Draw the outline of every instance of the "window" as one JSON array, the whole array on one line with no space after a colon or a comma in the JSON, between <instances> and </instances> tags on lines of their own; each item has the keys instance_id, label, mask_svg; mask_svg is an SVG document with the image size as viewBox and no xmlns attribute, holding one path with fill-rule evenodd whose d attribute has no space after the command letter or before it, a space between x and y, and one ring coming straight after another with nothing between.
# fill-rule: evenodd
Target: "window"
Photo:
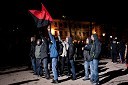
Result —
<instances>
[{"instance_id":1,"label":"window","mask_svg":"<svg viewBox=\"0 0 128 85\"><path fill-rule=\"evenodd\" d=\"M83 36L85 36L85 32L83 32Z\"/></svg>"},{"instance_id":2,"label":"window","mask_svg":"<svg viewBox=\"0 0 128 85\"><path fill-rule=\"evenodd\" d=\"M57 30L56 32L55 30L55 36L59 35L58 34Z\"/></svg>"},{"instance_id":3,"label":"window","mask_svg":"<svg viewBox=\"0 0 128 85\"><path fill-rule=\"evenodd\" d=\"M78 28L81 28L81 24L79 22L77 25Z\"/></svg>"},{"instance_id":4,"label":"window","mask_svg":"<svg viewBox=\"0 0 128 85\"><path fill-rule=\"evenodd\" d=\"M74 28L77 28L77 26L78 25L74 24Z\"/></svg>"},{"instance_id":5,"label":"window","mask_svg":"<svg viewBox=\"0 0 128 85\"><path fill-rule=\"evenodd\" d=\"M77 32L75 32L75 35L77 35Z\"/></svg>"},{"instance_id":6,"label":"window","mask_svg":"<svg viewBox=\"0 0 128 85\"><path fill-rule=\"evenodd\" d=\"M90 28L90 25L86 25L86 28Z\"/></svg>"},{"instance_id":7,"label":"window","mask_svg":"<svg viewBox=\"0 0 128 85\"><path fill-rule=\"evenodd\" d=\"M59 22L59 27L62 27L62 23Z\"/></svg>"},{"instance_id":8,"label":"window","mask_svg":"<svg viewBox=\"0 0 128 85\"><path fill-rule=\"evenodd\" d=\"M57 27L57 22L54 22L54 27Z\"/></svg>"},{"instance_id":9,"label":"window","mask_svg":"<svg viewBox=\"0 0 128 85\"><path fill-rule=\"evenodd\" d=\"M65 32L65 36L67 36L68 35L66 30Z\"/></svg>"},{"instance_id":10,"label":"window","mask_svg":"<svg viewBox=\"0 0 128 85\"><path fill-rule=\"evenodd\" d=\"M80 37L81 36L81 32L79 32Z\"/></svg>"},{"instance_id":11,"label":"window","mask_svg":"<svg viewBox=\"0 0 128 85\"><path fill-rule=\"evenodd\" d=\"M83 28L89 28L90 26L91 25L83 24Z\"/></svg>"},{"instance_id":12,"label":"window","mask_svg":"<svg viewBox=\"0 0 128 85\"><path fill-rule=\"evenodd\" d=\"M61 30L60 32L60 36L63 36L63 32Z\"/></svg>"},{"instance_id":13,"label":"window","mask_svg":"<svg viewBox=\"0 0 128 85\"><path fill-rule=\"evenodd\" d=\"M83 24L83 28L86 28L86 26L87 25Z\"/></svg>"}]
</instances>

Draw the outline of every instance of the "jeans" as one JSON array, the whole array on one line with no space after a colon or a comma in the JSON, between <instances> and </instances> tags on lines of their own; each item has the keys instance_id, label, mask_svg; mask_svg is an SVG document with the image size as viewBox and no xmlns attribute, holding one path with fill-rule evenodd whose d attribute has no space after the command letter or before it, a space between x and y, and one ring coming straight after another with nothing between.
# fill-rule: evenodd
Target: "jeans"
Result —
<instances>
[{"instance_id":1,"label":"jeans","mask_svg":"<svg viewBox=\"0 0 128 85\"><path fill-rule=\"evenodd\" d=\"M65 73L64 72L65 61L65 57L62 57L61 62L61 74Z\"/></svg>"},{"instance_id":2,"label":"jeans","mask_svg":"<svg viewBox=\"0 0 128 85\"><path fill-rule=\"evenodd\" d=\"M43 73L42 65L41 64L41 59L40 58L36 58L36 72L38 76L41 76Z\"/></svg>"},{"instance_id":3,"label":"jeans","mask_svg":"<svg viewBox=\"0 0 128 85\"><path fill-rule=\"evenodd\" d=\"M57 69L57 58L52 58L52 70L54 78L54 80L58 80L58 76Z\"/></svg>"},{"instance_id":4,"label":"jeans","mask_svg":"<svg viewBox=\"0 0 128 85\"><path fill-rule=\"evenodd\" d=\"M125 50L124 52L119 52L120 61L123 63L124 61L124 56L125 52L124 54Z\"/></svg>"},{"instance_id":5,"label":"jeans","mask_svg":"<svg viewBox=\"0 0 128 85\"><path fill-rule=\"evenodd\" d=\"M34 72L35 74L36 72L36 58L31 58L32 67Z\"/></svg>"},{"instance_id":6,"label":"jeans","mask_svg":"<svg viewBox=\"0 0 128 85\"><path fill-rule=\"evenodd\" d=\"M66 57L66 59L67 71L68 72L67 75L70 75L71 71L70 73L70 68L71 64L70 66L70 61L68 57Z\"/></svg>"},{"instance_id":7,"label":"jeans","mask_svg":"<svg viewBox=\"0 0 128 85\"><path fill-rule=\"evenodd\" d=\"M99 60L95 59L93 59L93 76L92 76L94 83L98 83L99 82L99 78L98 67Z\"/></svg>"},{"instance_id":8,"label":"jeans","mask_svg":"<svg viewBox=\"0 0 128 85\"><path fill-rule=\"evenodd\" d=\"M92 81L93 73L93 61L85 61L84 63L85 75L85 79L89 79L89 72L90 74L90 78ZM89 66L90 68L90 73L89 70Z\"/></svg>"},{"instance_id":9,"label":"jeans","mask_svg":"<svg viewBox=\"0 0 128 85\"><path fill-rule=\"evenodd\" d=\"M74 63L74 60L69 60L71 68L70 66L70 68L72 75L73 79L76 79L76 75Z\"/></svg>"},{"instance_id":10,"label":"jeans","mask_svg":"<svg viewBox=\"0 0 128 85\"><path fill-rule=\"evenodd\" d=\"M45 77L48 78L50 77L48 67L48 58L44 58L42 61L43 67L44 67Z\"/></svg>"}]
</instances>

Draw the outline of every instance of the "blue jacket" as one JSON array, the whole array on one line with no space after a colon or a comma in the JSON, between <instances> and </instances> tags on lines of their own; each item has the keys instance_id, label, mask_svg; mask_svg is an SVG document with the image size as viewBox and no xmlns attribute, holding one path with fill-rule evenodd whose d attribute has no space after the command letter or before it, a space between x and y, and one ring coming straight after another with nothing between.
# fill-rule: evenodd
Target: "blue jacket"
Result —
<instances>
[{"instance_id":1,"label":"blue jacket","mask_svg":"<svg viewBox=\"0 0 128 85\"><path fill-rule=\"evenodd\" d=\"M49 45L50 57L53 58L57 58L58 56L57 48L56 43L56 41L53 35L49 32L48 32L50 39L52 42L53 43Z\"/></svg>"}]
</instances>

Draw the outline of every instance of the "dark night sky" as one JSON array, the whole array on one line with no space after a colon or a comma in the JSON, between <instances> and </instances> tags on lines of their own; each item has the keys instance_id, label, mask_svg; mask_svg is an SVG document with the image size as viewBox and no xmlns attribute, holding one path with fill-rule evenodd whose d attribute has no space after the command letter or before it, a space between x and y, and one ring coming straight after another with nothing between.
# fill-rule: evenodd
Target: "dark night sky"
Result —
<instances>
[{"instance_id":1,"label":"dark night sky","mask_svg":"<svg viewBox=\"0 0 128 85\"><path fill-rule=\"evenodd\" d=\"M18 58L17 57L18 54L18 57L20 53L23 54L19 56L23 56L26 58L27 52L26 50L24 51L25 53L22 52L21 49L25 49L27 47L25 42L27 42L28 38L28 34L32 31L29 29L33 28L34 21L28 12L29 9L39 9L41 8L41 4L39 3L43 2L45 6L50 13L53 18L57 18L63 15L65 15L71 18L81 20L89 20L91 19L99 23L106 24L121 24L123 25L128 23L128 15L127 10L128 6L126 2L117 2L119 1L113 2L107 2L103 0L101 1L103 2L97 2L97 0L94 1L90 0L67 0L1 0L0 5L0 37L1 41L0 44L2 48L2 54L7 54L4 56L6 56L10 57L8 60L11 62L10 59L11 59L10 54L11 55L13 55L15 59L21 60ZM13 31L13 28L17 28L17 25L21 27L22 28L15 31ZM21 48L20 50L17 50L17 49ZM17 47L17 43L19 43L18 45ZM18 41L19 39L19 42L15 42ZM4 61L3 59L0 60ZM4 62L7 63L7 62L8 61ZM24 30L26 31L21 31ZM9 53L6 52L8 51ZM11 32L10 30L11 28ZM9 47L10 45L10 49ZM6 61L6 57L5 58Z\"/></svg>"},{"instance_id":2,"label":"dark night sky","mask_svg":"<svg viewBox=\"0 0 128 85\"><path fill-rule=\"evenodd\" d=\"M0 18L2 19L0 20L2 23L0 24L11 23L23 23L28 20L25 18L29 16L27 11L29 10L27 9L39 9L41 7L40 2L44 3L47 9L53 17L54 18L59 17L63 15L65 15L74 19L87 20L91 19L90 18L95 21L101 23L119 24L123 24L128 22L127 20L128 18L127 8L128 8L126 3L124 2L119 1L121 2L115 1L117 2L105 1L99 2L90 0L86 1L82 0L47 0L13 0L15 1L12 0L8 1L7 1L0 3L4 6L1 6L1 14L2 16Z\"/></svg>"}]
</instances>

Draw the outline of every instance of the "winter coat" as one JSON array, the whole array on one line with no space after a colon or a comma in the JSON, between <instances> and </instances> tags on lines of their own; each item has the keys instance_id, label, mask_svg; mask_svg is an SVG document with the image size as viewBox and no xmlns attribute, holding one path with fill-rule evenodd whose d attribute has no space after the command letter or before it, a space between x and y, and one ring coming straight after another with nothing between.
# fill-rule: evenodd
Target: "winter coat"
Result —
<instances>
[{"instance_id":1,"label":"winter coat","mask_svg":"<svg viewBox=\"0 0 128 85\"><path fill-rule=\"evenodd\" d=\"M40 53L41 59L48 58L48 44L47 40L43 37L42 38L42 42L40 50Z\"/></svg>"},{"instance_id":2,"label":"winter coat","mask_svg":"<svg viewBox=\"0 0 128 85\"><path fill-rule=\"evenodd\" d=\"M58 56L57 48L56 41L53 35L49 32L48 32L50 39L52 43L49 45L50 57L53 58L57 58Z\"/></svg>"},{"instance_id":3,"label":"winter coat","mask_svg":"<svg viewBox=\"0 0 128 85\"><path fill-rule=\"evenodd\" d=\"M72 42L72 38L70 36L68 39L69 48L68 46L68 56L70 60L72 60L75 53L75 48L73 43Z\"/></svg>"},{"instance_id":4,"label":"winter coat","mask_svg":"<svg viewBox=\"0 0 128 85\"><path fill-rule=\"evenodd\" d=\"M41 58L41 54L40 56L41 53L40 48L41 50L41 45L36 45L35 50L35 57L37 58Z\"/></svg>"},{"instance_id":5,"label":"winter coat","mask_svg":"<svg viewBox=\"0 0 128 85\"><path fill-rule=\"evenodd\" d=\"M94 57L90 56L91 44L86 44L88 45L85 45L83 53L84 59L84 61L88 61L88 62L92 60L93 58Z\"/></svg>"},{"instance_id":6,"label":"winter coat","mask_svg":"<svg viewBox=\"0 0 128 85\"><path fill-rule=\"evenodd\" d=\"M31 58L35 58L35 49L36 43L35 42L31 42L31 46L29 55Z\"/></svg>"},{"instance_id":7,"label":"winter coat","mask_svg":"<svg viewBox=\"0 0 128 85\"><path fill-rule=\"evenodd\" d=\"M99 59L99 57L101 50L101 44L99 40L98 41L98 36L95 34L93 34L94 40L93 45L92 43L90 54L91 52L91 57L93 57L93 59Z\"/></svg>"}]
</instances>

